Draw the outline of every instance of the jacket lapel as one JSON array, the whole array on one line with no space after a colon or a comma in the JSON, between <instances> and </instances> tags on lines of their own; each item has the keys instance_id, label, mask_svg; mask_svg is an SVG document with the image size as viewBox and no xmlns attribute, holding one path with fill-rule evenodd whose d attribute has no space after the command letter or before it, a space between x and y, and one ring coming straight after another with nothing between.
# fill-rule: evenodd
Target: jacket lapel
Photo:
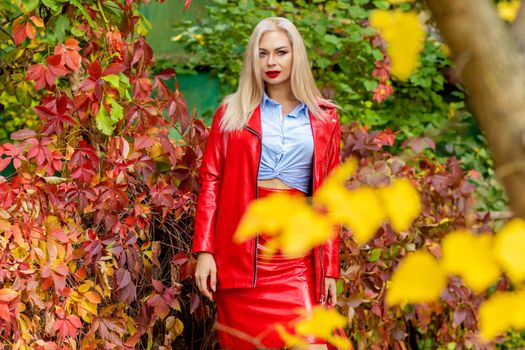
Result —
<instances>
[{"instance_id":1,"label":"jacket lapel","mask_svg":"<svg viewBox=\"0 0 525 350\"><path fill-rule=\"evenodd\" d=\"M325 178L324 170L325 168L324 164L327 156L326 152L329 141L329 137L331 130L327 130L333 125L324 121L318 119L309 111L310 122L311 126L314 144L313 164L312 179L312 189L314 193Z\"/></svg>"},{"instance_id":2,"label":"jacket lapel","mask_svg":"<svg viewBox=\"0 0 525 350\"><path fill-rule=\"evenodd\" d=\"M259 104L250 117L247 122L245 126L255 132L261 137L262 135L261 117L260 112L260 104Z\"/></svg>"}]
</instances>

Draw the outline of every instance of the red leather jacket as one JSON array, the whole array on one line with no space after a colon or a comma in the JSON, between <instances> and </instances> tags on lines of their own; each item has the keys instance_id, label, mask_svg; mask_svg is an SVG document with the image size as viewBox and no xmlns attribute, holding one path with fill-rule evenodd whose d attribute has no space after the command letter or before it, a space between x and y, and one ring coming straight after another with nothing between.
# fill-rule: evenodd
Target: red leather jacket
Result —
<instances>
[{"instance_id":1,"label":"red leather jacket","mask_svg":"<svg viewBox=\"0 0 525 350\"><path fill-rule=\"evenodd\" d=\"M199 179L200 188L198 194L192 252L209 252L213 254L217 267L217 288L246 288L255 286L257 282L256 269L256 237L239 244L234 243L232 239L241 218L251 201L257 198L257 182L262 143L262 133L260 115L260 106L255 110L242 130L225 133L218 127L225 107L221 105L215 114L200 168ZM313 193L320 186L329 172L340 163L340 124L336 109L329 106L320 105L330 115L326 122L316 119L310 111L310 118L314 143L313 166L311 188ZM324 277L339 278L340 235L336 234L334 239L324 242L321 246L314 248L316 287L316 299L324 303Z\"/></svg>"}]
</instances>

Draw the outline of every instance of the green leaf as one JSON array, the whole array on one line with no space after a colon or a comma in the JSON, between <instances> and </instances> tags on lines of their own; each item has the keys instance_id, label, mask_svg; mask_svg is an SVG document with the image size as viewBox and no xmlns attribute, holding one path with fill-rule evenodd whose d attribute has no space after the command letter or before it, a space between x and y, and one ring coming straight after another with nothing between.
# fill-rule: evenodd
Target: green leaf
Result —
<instances>
[{"instance_id":1,"label":"green leaf","mask_svg":"<svg viewBox=\"0 0 525 350\"><path fill-rule=\"evenodd\" d=\"M65 34L68 29L70 28L70 24L68 19L65 15L60 15L57 19L55 25L55 34L59 42L63 42L65 38Z\"/></svg>"},{"instance_id":2,"label":"green leaf","mask_svg":"<svg viewBox=\"0 0 525 350\"><path fill-rule=\"evenodd\" d=\"M71 33L72 34L77 37L82 37L86 34L84 32L76 27L72 27L70 31Z\"/></svg>"},{"instance_id":3,"label":"green leaf","mask_svg":"<svg viewBox=\"0 0 525 350\"><path fill-rule=\"evenodd\" d=\"M97 29L98 27L94 21L92 19L87 11L84 7L79 1L80 0L70 0L70 3L79 9L82 14L89 24L93 29ZM50 0L46 0L48 1Z\"/></svg>"},{"instance_id":4,"label":"green leaf","mask_svg":"<svg viewBox=\"0 0 525 350\"><path fill-rule=\"evenodd\" d=\"M117 75L109 75L102 77L102 80L109 82L111 86L116 87L114 88L119 88L120 77Z\"/></svg>"},{"instance_id":5,"label":"green leaf","mask_svg":"<svg viewBox=\"0 0 525 350\"><path fill-rule=\"evenodd\" d=\"M123 107L116 101L113 98L107 97L109 99L111 106L111 111L110 115L112 120L114 124L123 118Z\"/></svg>"},{"instance_id":6,"label":"green leaf","mask_svg":"<svg viewBox=\"0 0 525 350\"><path fill-rule=\"evenodd\" d=\"M113 134L113 131L114 127L112 121L108 115L107 111L103 103L101 102L99 109L96 116L96 124L98 129L104 134L109 136Z\"/></svg>"},{"instance_id":7,"label":"green leaf","mask_svg":"<svg viewBox=\"0 0 525 350\"><path fill-rule=\"evenodd\" d=\"M33 12L31 11L35 10L39 3L39 0L23 0L22 2L24 9L26 13Z\"/></svg>"},{"instance_id":8,"label":"green leaf","mask_svg":"<svg viewBox=\"0 0 525 350\"><path fill-rule=\"evenodd\" d=\"M381 248L376 248L372 250L371 250L368 257L368 261L370 262L374 262L378 261L380 256L381 256L382 250Z\"/></svg>"},{"instance_id":9,"label":"green leaf","mask_svg":"<svg viewBox=\"0 0 525 350\"><path fill-rule=\"evenodd\" d=\"M363 83L364 86L367 91L372 91L377 87L378 83L377 81L373 80L364 80Z\"/></svg>"},{"instance_id":10,"label":"green leaf","mask_svg":"<svg viewBox=\"0 0 525 350\"><path fill-rule=\"evenodd\" d=\"M55 1L56 0L42 0L42 3L46 6L50 8L53 12L56 12L58 9L58 7Z\"/></svg>"},{"instance_id":11,"label":"green leaf","mask_svg":"<svg viewBox=\"0 0 525 350\"><path fill-rule=\"evenodd\" d=\"M377 1L373 1L373 3L377 8L382 9L389 9L390 5L391 4L387 1L383 0L375 0Z\"/></svg>"}]
</instances>

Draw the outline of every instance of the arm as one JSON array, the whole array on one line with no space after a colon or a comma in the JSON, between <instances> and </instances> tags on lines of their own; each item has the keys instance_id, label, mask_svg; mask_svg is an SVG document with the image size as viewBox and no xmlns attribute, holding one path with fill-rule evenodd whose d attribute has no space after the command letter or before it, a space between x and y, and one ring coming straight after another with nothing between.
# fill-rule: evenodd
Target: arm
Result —
<instances>
[{"instance_id":1,"label":"arm","mask_svg":"<svg viewBox=\"0 0 525 350\"><path fill-rule=\"evenodd\" d=\"M197 202L192 249L192 253L206 252L214 254L214 236L216 216L219 203L219 197L222 181L225 152L225 140L224 136L219 129L219 123L224 108L221 105L216 111L205 148L199 173L199 188Z\"/></svg>"},{"instance_id":2,"label":"arm","mask_svg":"<svg viewBox=\"0 0 525 350\"><path fill-rule=\"evenodd\" d=\"M224 108L221 105L217 110L214 117L206 145L199 173L199 188L197 202L192 249L192 253L198 253L195 274L195 281L198 288L202 294L211 300L214 300L208 286L209 279L209 286L214 293L216 289L216 283L217 269L213 255L214 249L215 222L219 204L219 197L222 183L226 141L224 136L219 129L219 123Z\"/></svg>"},{"instance_id":3,"label":"arm","mask_svg":"<svg viewBox=\"0 0 525 350\"><path fill-rule=\"evenodd\" d=\"M339 278L340 242L340 227L338 224L334 229L334 237L326 242L324 245L323 263L325 267L325 276L331 278ZM337 114L337 110L334 110L333 117L336 121L336 125L330 138L330 143L328 151L329 158L328 160L328 173L329 173L340 164L340 155L341 139L340 122Z\"/></svg>"}]
</instances>

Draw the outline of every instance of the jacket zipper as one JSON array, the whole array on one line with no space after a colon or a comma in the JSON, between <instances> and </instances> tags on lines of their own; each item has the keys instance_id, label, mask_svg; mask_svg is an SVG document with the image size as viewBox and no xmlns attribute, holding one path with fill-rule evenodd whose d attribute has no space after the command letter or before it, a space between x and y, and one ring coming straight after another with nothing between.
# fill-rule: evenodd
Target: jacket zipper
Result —
<instances>
[{"instance_id":1,"label":"jacket zipper","mask_svg":"<svg viewBox=\"0 0 525 350\"><path fill-rule=\"evenodd\" d=\"M320 248L320 259L321 275L321 279L320 284L321 290L320 303L324 305L325 299L325 290L324 292L325 286L325 276L323 262L323 255L322 257L323 250L323 246L321 243ZM332 150L332 148L330 148L327 156L326 158L325 179L327 175L328 177L328 171L329 161L331 156ZM314 169L313 169L315 172L315 161L314 164Z\"/></svg>"},{"instance_id":2,"label":"jacket zipper","mask_svg":"<svg viewBox=\"0 0 525 350\"><path fill-rule=\"evenodd\" d=\"M260 164L261 153L262 141L262 136L254 130L251 128L245 125L244 128L245 128L249 131L254 134L258 137L260 141L259 152L259 157L256 175L255 181L256 199L260 198L259 197L258 186L258 175ZM256 286L257 270L257 250L259 235L256 235L255 239L254 250L254 273L252 286L254 287Z\"/></svg>"}]
</instances>

